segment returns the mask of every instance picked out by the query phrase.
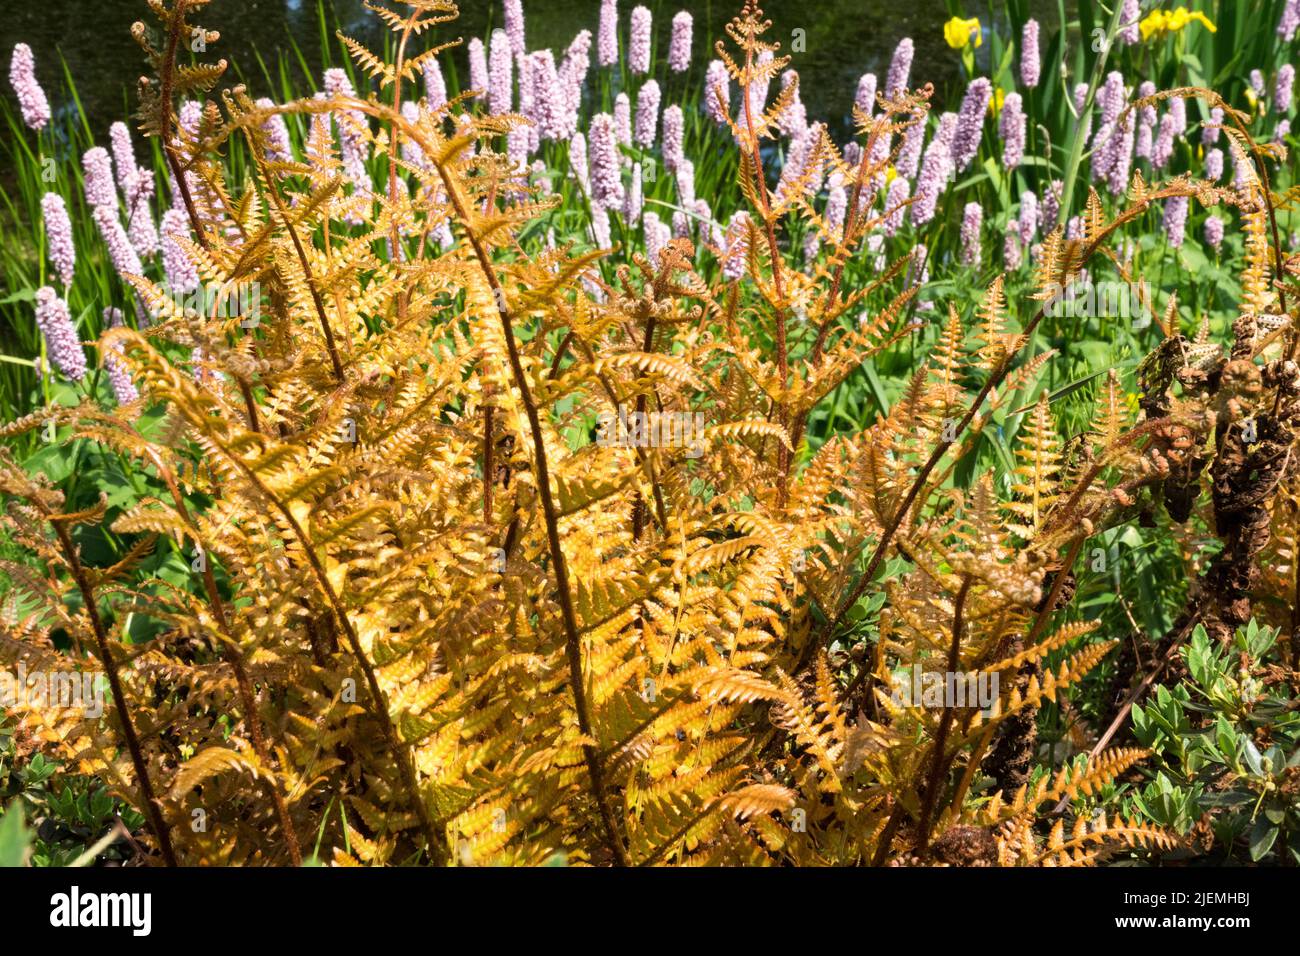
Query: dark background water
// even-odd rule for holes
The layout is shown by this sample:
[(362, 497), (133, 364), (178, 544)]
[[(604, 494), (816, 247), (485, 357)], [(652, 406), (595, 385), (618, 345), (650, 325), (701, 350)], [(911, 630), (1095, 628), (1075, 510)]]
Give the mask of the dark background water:
[[(768, 0), (762, 5), (774, 25), (770, 34), (788, 51), (792, 29), (806, 30), (806, 52), (795, 54), (792, 66), (800, 71), (802, 95), (812, 117), (842, 121), (849, 114), (858, 78), (865, 71), (875, 71), (882, 81), (896, 42), (911, 35), (916, 47), (912, 81), (934, 83), (942, 107), (944, 91), (953, 89), (959, 77), (959, 57), (943, 43), (942, 25), (948, 16), (943, 0)], [(135, 80), (147, 67), (128, 31), (133, 20), (151, 20), (145, 0), (24, 0), (6, 4), (0, 23), (0, 50), (5, 74), (12, 44), (26, 41), (34, 50), (39, 74), (55, 109), (76, 109), (59, 92), (63, 81), (59, 55), (65, 60), (96, 137), (133, 108)], [(191, 19), (221, 32), (221, 40), (207, 51), (210, 59), (225, 57), (233, 66), (229, 76), (244, 78), (256, 95), (269, 93), (256, 53), (271, 64), (279, 53), (289, 54), (289, 37), (294, 38), (319, 83), (321, 34), (316, 0), (215, 0)], [(597, 30), (600, 0), (524, 0), (528, 47), (563, 50), (580, 29)], [(727, 21), (739, 11), (740, 0), (639, 0), (652, 9), (660, 49), (665, 51), (671, 16), (682, 8), (695, 15), (694, 63), (707, 60)], [(465, 0), (460, 19), (431, 33), (437, 39), (483, 37), (502, 20), (500, 0)], [(367, 43), (382, 43), (381, 22), (358, 0), (324, 0), (332, 10), (330, 43), (336, 17), (344, 31)], [(1058, 23), (1056, 0), (1032, 0), (1029, 7), (1049, 31)], [(986, 3), (966, 3), (968, 15), (979, 16), (987, 28), (1000, 29)], [(619, 0), (621, 34), (625, 43), (628, 15), (638, 0)], [(451, 52), (463, 76), (467, 71), (465, 50)]]

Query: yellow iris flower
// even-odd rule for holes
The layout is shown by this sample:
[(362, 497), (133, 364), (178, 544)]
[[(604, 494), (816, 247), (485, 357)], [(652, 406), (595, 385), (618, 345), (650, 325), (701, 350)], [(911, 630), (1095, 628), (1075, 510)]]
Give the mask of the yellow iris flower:
[(973, 46), (977, 48), (982, 44), (982, 32), (978, 18), (963, 19), (958, 17), (953, 17), (944, 24), (944, 32), (945, 40), (952, 49), (961, 49), (971, 44), (973, 38)]
[(1201, 11), (1190, 11), (1185, 7), (1179, 7), (1171, 11), (1154, 10), (1138, 24), (1143, 41), (1161, 37), (1166, 33), (1179, 32), (1191, 22), (1199, 22), (1212, 33), (1217, 32), (1215, 24)]

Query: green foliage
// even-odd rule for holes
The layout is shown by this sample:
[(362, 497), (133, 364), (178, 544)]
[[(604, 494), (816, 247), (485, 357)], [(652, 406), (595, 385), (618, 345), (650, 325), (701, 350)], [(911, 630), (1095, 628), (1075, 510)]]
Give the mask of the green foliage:
[(19, 802), (14, 802), (0, 816), (0, 869), (25, 866), (31, 852), (31, 834), (25, 825), (22, 807)]
[(1204, 820), (1213, 845), (1200, 844), (1197, 849), (1216, 862), (1300, 862), (1300, 714), (1295, 687), (1284, 670), (1274, 665), (1277, 631), (1252, 623), (1236, 632), (1232, 645), (1219, 647), (1199, 625), (1182, 652), (1189, 678), (1172, 688), (1159, 686), (1150, 702), (1133, 708), (1133, 726), (1136, 737), (1153, 751), (1154, 780), (1129, 795), (1134, 807), (1153, 822), (1187, 834)]
[(95, 777), (68, 771), (68, 766), (38, 750), (23, 756), (13, 727), (0, 725), (0, 806), (8, 807), (0, 821), (0, 866), (63, 866), (125, 861), (135, 854), (128, 842), (120, 839), (122, 833), (140, 830), (144, 818), (128, 804), (113, 795), (105, 784)]

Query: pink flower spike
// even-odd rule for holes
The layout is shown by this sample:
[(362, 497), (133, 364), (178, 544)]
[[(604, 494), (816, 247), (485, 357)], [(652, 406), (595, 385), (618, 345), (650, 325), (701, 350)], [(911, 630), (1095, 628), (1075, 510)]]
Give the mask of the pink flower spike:
[(659, 84), (653, 79), (646, 82), (638, 94), (634, 137), (636, 144), (646, 148), (654, 146), (657, 136), (661, 95)]
[(619, 52), (618, 42), (617, 7), (617, 0), (602, 0), (599, 17), (597, 49), (598, 55), (598, 64), (602, 67), (609, 67), (614, 65), (618, 62)]
[(981, 254), (981, 233), (983, 213), (980, 204), (972, 201), (967, 203), (964, 209), (960, 235), (961, 246), (960, 261), (962, 265), (971, 266), (979, 265)]
[(1039, 45), (1039, 25), (1037, 20), (1031, 18), (1025, 22), (1022, 31), (1022, 37), (1020, 55), (1020, 76), (1022, 85), (1030, 89), (1037, 87), (1040, 78), (1041, 64)]
[(685, 120), (683, 112), (680, 106), (674, 104), (666, 109), (663, 114), (663, 120), (662, 153), (666, 169), (670, 172), (674, 172), (685, 157), (683, 149)]
[(900, 92), (907, 88), (914, 54), (914, 46), (911, 38), (904, 37), (898, 44), (893, 55), (886, 78), (885, 93), (886, 98), (891, 99), (897, 98)]
[(72, 284), (76, 257), (72, 226), (64, 200), (58, 193), (47, 193), (42, 197), (41, 206), (49, 258), (65, 287)]
[(589, 158), (593, 203), (606, 209), (620, 209), (623, 203), (624, 193), (621, 177), (619, 152), (613, 118), (607, 114), (601, 113), (593, 117), (589, 131)]
[[(118, 405), (129, 405), (139, 399), (139, 393), (130, 376), (129, 372), (121, 358), (122, 348), (119, 343), (101, 350), (102, 360), (110, 386)], [(109, 307), (102, 311), (103, 324), (105, 328), (116, 328), (123, 326), (123, 317), (120, 309)]]
[(81, 381), (87, 370), (85, 355), (67, 303), (48, 285), (37, 290), (35, 294), (35, 321), (45, 341), (48, 360), (64, 377), (72, 381)]
[(526, 35), (525, 20), (522, 5), (522, 0), (504, 0), (504, 23), (505, 31), (510, 40), (512, 53), (516, 56), (524, 55), (526, 51)]
[(84, 174), (84, 191), (87, 204), (93, 207), (106, 206), (116, 209), (118, 202), (113, 176), (111, 160), (107, 151), (101, 147), (93, 147), (84, 154), (82, 162)]
[(730, 77), (722, 60), (712, 60), (707, 68), (704, 93), (706, 113), (717, 125), (725, 125), (730, 115)]
[(650, 71), (652, 40), (652, 13), (646, 6), (637, 6), (631, 13), (631, 30), (628, 54), (629, 68), (634, 74), (643, 75)]
[(469, 66), (470, 70), (469, 89), (478, 91), (475, 98), (482, 99), (489, 86), (489, 82), (485, 48), (482, 40), (476, 37), (470, 40), (468, 44)]
[(510, 38), (506, 31), (498, 29), (493, 31), (489, 45), (488, 84), (488, 108), (490, 113), (499, 114), (511, 112), (513, 104), (513, 57)]
[(668, 59), (669, 68), (672, 72), (679, 73), (687, 71), (690, 65), (693, 28), (693, 20), (690, 12), (682, 11), (676, 14), (672, 21), (672, 28)]
[(19, 103), (23, 121), (31, 130), (39, 132), (48, 124), (51, 118), (51, 112), (47, 98), (36, 77), (33, 53), (27, 44), (21, 43), (14, 46), (10, 68), (10, 81)]

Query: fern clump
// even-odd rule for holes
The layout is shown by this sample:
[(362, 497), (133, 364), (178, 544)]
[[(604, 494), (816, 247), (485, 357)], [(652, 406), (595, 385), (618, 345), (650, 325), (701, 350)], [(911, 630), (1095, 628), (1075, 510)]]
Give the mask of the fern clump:
[[(410, 42), (457, 13), (449, 0), (412, 0), (381, 14), (395, 33), (392, 61), (347, 43), (375, 88), (263, 107), (239, 86), (217, 92), (224, 64), (179, 67), (174, 51), (199, 3), (152, 3), (158, 31), (136, 30), (158, 74), (142, 86), (142, 129), (161, 139), (194, 236), (181, 244), (207, 286), (259, 289), (258, 318), (187, 308), (145, 275), (130, 278), (154, 325), (105, 331), (99, 354), (124, 362), (142, 397), (117, 409), (52, 406), (4, 427), (6, 437), (54, 426), (121, 457), (147, 490), (104, 529), (130, 546), (111, 568), (87, 566), (81, 549), (109, 505), (69, 512), (59, 487), (0, 456), (10, 532), (47, 570), (5, 565), (14, 585), (0, 658), (59, 669), (99, 668), (112, 686), (106, 720), (47, 705), (18, 708), (40, 730), (31, 744), (106, 782), (149, 822), (140, 839), (165, 863), (298, 864), (314, 852), (336, 864), (670, 864), (1079, 865), (1122, 851), (1169, 851), (1179, 838), (1136, 814), (1084, 813), (1086, 800), (1145, 759), (1145, 750), (1105, 744), (1052, 774), (1028, 772), (1038, 711), (1058, 706), (1119, 644), (1066, 612), (1086, 544), (1161, 499), (1172, 513), (1209, 468), (1226, 548), (1207, 573), (1206, 628), (1237, 627), (1261, 581), (1254, 561), (1266, 547), (1293, 555), (1295, 542), (1268, 528), (1295, 474), (1284, 461), (1299, 411), (1292, 318), (1271, 285), (1262, 183), (1232, 190), (1182, 175), (1154, 186), (1136, 175), (1117, 214), (1090, 195), (1081, 238), (1058, 226), (1043, 239), (1032, 292), (1013, 296), (996, 277), (976, 309), (949, 304), (937, 347), (917, 364), (902, 395), (869, 426), (809, 442), (813, 413), (854, 372), (910, 335), (918, 283), (905, 257), (854, 288), (844, 270), (892, 211), (875, 202), (910, 126), (926, 119), (931, 91), (894, 91), (854, 117), (861, 142), (852, 163), (826, 135), (813, 139), (800, 171), (773, 177), (766, 148), (798, 87), (728, 120), (748, 212), (739, 278), (725, 278), (709, 243), (674, 237), (652, 256), (522, 240), (551, 204), (512, 161), (506, 144), (530, 120), (469, 110), (469, 92), (432, 108), (402, 109), (404, 90), (444, 48), (410, 54)], [(1135, 413), (1113, 375), (1100, 387), (1091, 431), (1063, 436), (1047, 394), (1029, 394), (1052, 353), (1030, 349), (1048, 301), (1151, 205), (1177, 198), (1241, 211), (1250, 268), (1230, 356), (1184, 337), (1171, 317)], [(787, 64), (753, 0), (729, 26), (717, 55), (742, 92), (773, 81)], [(1026, 400), (1007, 474), (956, 478), (995, 418)], [(902, 692), (913, 671), (989, 677), (989, 699), (939, 702)], [(278, 155), (267, 131), (279, 115), (305, 122), (311, 163)], [(361, 183), (329, 135), (330, 123), (366, 146), (380, 175)], [(836, 177), (849, 191), (840, 223), (807, 186), (815, 174)], [(213, 96), (193, 128), (178, 127), (174, 99), (182, 93)], [(183, 556), (188, 580), (147, 571), (148, 557), (166, 548)], [(238, 178), (221, 157), (236, 141), (251, 159)], [(151, 640), (132, 639), (134, 617), (159, 622)], [(815, 256), (791, 248), (790, 235), (817, 236)], [(1258, 146), (1233, 136), (1247, 166)]]

